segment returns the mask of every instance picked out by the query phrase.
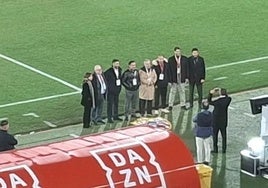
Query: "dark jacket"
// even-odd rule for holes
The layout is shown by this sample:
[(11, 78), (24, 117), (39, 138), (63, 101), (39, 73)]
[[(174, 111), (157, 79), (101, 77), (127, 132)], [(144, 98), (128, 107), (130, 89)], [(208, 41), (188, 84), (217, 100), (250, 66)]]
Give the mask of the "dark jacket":
[[(131, 71), (128, 69), (123, 73), (122, 78), (122, 84), (125, 88), (126, 90), (135, 91), (139, 89), (140, 83), (139, 73), (138, 70)], [(133, 85), (133, 80), (136, 79), (137, 83), (136, 85)]]
[(4, 130), (0, 130), (0, 151), (4, 151), (11, 150), (15, 148), (14, 146), (18, 143), (16, 139), (6, 131)]
[(222, 128), (227, 127), (228, 123), (228, 106), (229, 106), (232, 99), (228, 96), (222, 96), (217, 99), (213, 101), (212, 100), (212, 94), (209, 94), (208, 99), (209, 104), (214, 106), (213, 115), (214, 123), (213, 125), (219, 128)]
[(116, 80), (119, 79), (122, 83), (122, 70), (119, 66), (118, 73), (119, 73), (118, 75), (118, 79), (116, 75), (113, 67), (112, 67), (107, 70), (106, 70), (104, 74), (107, 82), (108, 92), (108, 94), (112, 94), (117, 95), (119, 94), (121, 90), (121, 83), (120, 85), (120, 86), (117, 86), (116, 84)]
[(213, 116), (211, 112), (207, 110), (205, 110), (200, 112), (194, 117), (193, 122), (195, 122), (196, 123), (195, 128), (195, 136), (197, 137), (206, 138), (213, 135)]
[[(175, 58), (175, 56), (171, 56), (168, 60), (169, 70), (169, 82), (172, 83), (177, 83), (177, 62)], [(187, 57), (182, 55), (181, 57), (180, 64), (181, 78), (181, 82), (184, 83), (187, 77), (188, 69), (188, 59)]]
[[(169, 76), (169, 68), (168, 63), (164, 62), (163, 71), (161, 68), (159, 64), (157, 66), (153, 66), (153, 68), (154, 68), (157, 75), (157, 80), (155, 84), (155, 86), (160, 87), (166, 87), (168, 86)], [(159, 77), (161, 73), (165, 76), (164, 77), (163, 80), (160, 80)]]
[[(100, 105), (99, 104), (98, 102), (102, 96), (100, 95), (102, 95), (101, 92), (101, 84), (95, 72), (93, 75), (93, 77), (92, 84), (94, 89), (95, 103), (96, 106)], [(102, 76), (106, 85), (106, 90), (104, 94), (103, 93), (104, 97), (105, 99), (107, 94), (108, 89), (107, 82), (105, 77), (103, 73)]]
[(89, 88), (89, 86), (87, 82), (86, 82), (84, 83), (83, 83), (82, 87), (82, 91), (81, 95), (82, 93), (81, 105), (82, 105), (86, 107), (92, 107), (92, 102), (93, 98)]
[(190, 84), (196, 83), (197, 84), (201, 84), (201, 79), (205, 79), (206, 73), (205, 67), (205, 63), (203, 58), (199, 56), (196, 58), (195, 58), (192, 56), (188, 58), (188, 77)]

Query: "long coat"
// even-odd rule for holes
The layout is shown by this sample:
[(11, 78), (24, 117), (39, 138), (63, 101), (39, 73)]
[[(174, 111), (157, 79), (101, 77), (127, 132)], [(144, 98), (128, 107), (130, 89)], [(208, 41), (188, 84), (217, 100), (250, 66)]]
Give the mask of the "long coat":
[[(154, 94), (155, 86), (154, 86), (157, 80), (157, 76), (155, 70), (151, 68), (148, 72), (146, 71), (145, 67), (144, 67), (139, 70), (139, 75), (141, 83), (141, 84), (139, 88), (139, 98), (145, 100), (153, 100), (154, 98)], [(151, 82), (150, 84), (148, 83)]]

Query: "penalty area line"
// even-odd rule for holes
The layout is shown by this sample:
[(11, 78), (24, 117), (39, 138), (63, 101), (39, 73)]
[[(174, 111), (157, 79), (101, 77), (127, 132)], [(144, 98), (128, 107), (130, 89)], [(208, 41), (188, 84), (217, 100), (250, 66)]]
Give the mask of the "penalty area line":
[(47, 100), (61, 97), (73, 95), (80, 93), (80, 91), (75, 91), (77, 92), (73, 92), (61, 94), (55, 95), (44, 97), (33, 99), (22, 101), (11, 103), (0, 105), (0, 109), (1, 108), (12, 106), (23, 104), (31, 103), (34, 102)]
[(4, 59), (10, 62), (23, 67), (27, 69), (37, 73), (51, 79), (60, 83), (73, 89), (77, 91), (81, 91), (81, 89), (80, 88), (61, 79), (46, 73), (33, 67), (23, 63), (10, 57), (6, 56), (2, 54), (0, 54), (0, 58)]

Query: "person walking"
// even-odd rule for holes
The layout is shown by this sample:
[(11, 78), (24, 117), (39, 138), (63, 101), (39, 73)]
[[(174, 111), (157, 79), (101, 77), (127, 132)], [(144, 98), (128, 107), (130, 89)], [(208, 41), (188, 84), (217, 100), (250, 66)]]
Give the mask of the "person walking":
[(85, 106), (84, 107), (83, 120), (83, 128), (89, 128), (91, 123), (91, 112), (93, 107), (93, 109), (95, 108), (95, 104), (94, 89), (92, 83), (93, 77), (92, 73), (87, 72), (86, 74), (85, 72), (82, 88), (82, 93), (81, 105)]
[[(219, 131), (221, 132), (222, 140), (222, 153), (226, 153), (227, 145), (227, 136), (228, 116), (228, 108), (230, 104), (232, 99), (228, 96), (227, 91), (226, 89), (222, 88), (215, 88), (209, 91), (208, 100), (209, 104), (214, 106), (213, 115), (213, 146), (214, 148), (212, 152), (217, 153), (218, 153), (218, 135)], [(214, 100), (212, 100), (213, 95), (217, 95), (219, 97)]]
[[(159, 113), (159, 108), (160, 110), (160, 111), (165, 113), (169, 113), (169, 110), (165, 109), (167, 108), (167, 94), (168, 82), (169, 70), (167, 60), (161, 55), (155, 60), (153, 60), (154, 64), (153, 67), (155, 71), (157, 76), (157, 80), (155, 84), (155, 100), (154, 98), (155, 114), (158, 115)], [(160, 103), (160, 98), (161, 100), (161, 106)]]
[(128, 121), (129, 119), (129, 115), (133, 116), (131, 117), (136, 117), (136, 106), (139, 92), (138, 94), (138, 92), (140, 84), (140, 79), (138, 70), (136, 68), (136, 62), (132, 60), (133, 61), (129, 61), (128, 65), (128, 69), (123, 73), (122, 78), (122, 85), (124, 86), (126, 95), (125, 102), (125, 121)]
[(94, 70), (93, 78), (92, 83), (94, 89), (95, 103), (95, 107), (92, 112), (92, 120), (95, 125), (98, 125), (98, 123), (105, 124), (105, 123), (102, 119), (103, 105), (106, 98), (107, 92), (107, 83), (105, 77), (103, 73), (102, 68), (100, 65), (95, 65)]
[(145, 108), (147, 112), (147, 116), (152, 116), (152, 102), (154, 98), (155, 85), (157, 78), (157, 76), (154, 69), (152, 68), (152, 64), (150, 60), (148, 59), (147, 58), (144, 62), (144, 66), (139, 70), (139, 75), (141, 83), (139, 90), (139, 110), (142, 117), (145, 115)]
[(198, 99), (199, 109), (201, 106), (201, 104), (203, 96), (203, 85), (205, 81), (206, 72), (205, 67), (205, 63), (204, 58), (199, 55), (199, 51), (197, 48), (193, 48), (192, 51), (192, 56), (189, 57), (188, 66), (188, 70), (189, 88), (189, 94), (190, 108), (194, 107), (193, 106), (194, 94), (194, 87), (196, 84), (198, 95)]
[(115, 119), (116, 120), (121, 121), (123, 120), (118, 116), (118, 111), (119, 97), (121, 90), (122, 69), (121, 69), (119, 60), (118, 59), (114, 59), (113, 61), (112, 59), (112, 67), (105, 71), (104, 73), (107, 83), (107, 90), (108, 88), (107, 97), (107, 111), (108, 123), (113, 123)]
[(14, 136), (8, 133), (9, 125), (9, 124), (8, 120), (2, 120), (0, 123), (0, 152), (15, 149), (15, 145), (19, 144), (18, 143), (18, 142), (14, 137)]
[(208, 165), (210, 165), (209, 164), (211, 160), (211, 149), (213, 130), (212, 126), (213, 124), (213, 117), (212, 112), (208, 111), (209, 107), (209, 105), (207, 101), (203, 101), (202, 104), (202, 109), (193, 119), (194, 124), (195, 122), (195, 135), (196, 139), (197, 159), (197, 163), (202, 163)]
[(169, 96), (169, 110), (172, 110), (174, 104), (175, 98), (177, 91), (179, 91), (180, 99), (180, 103), (181, 109), (187, 110), (186, 109), (186, 103), (185, 86), (188, 82), (187, 76), (188, 70), (188, 59), (186, 56), (182, 55), (181, 49), (179, 47), (175, 47), (174, 50), (174, 55), (172, 56), (168, 59), (169, 71), (169, 83), (171, 84)]

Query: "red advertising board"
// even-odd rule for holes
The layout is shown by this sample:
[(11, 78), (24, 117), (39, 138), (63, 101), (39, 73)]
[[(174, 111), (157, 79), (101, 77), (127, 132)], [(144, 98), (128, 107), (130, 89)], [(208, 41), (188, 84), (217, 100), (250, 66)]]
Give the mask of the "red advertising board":
[(5, 152), (0, 154), (0, 187), (5, 188), (23, 188), (27, 187), (40, 188), (118, 188), (139, 187), (144, 188), (148, 187), (152, 188), (159, 187), (177, 188), (181, 187), (198, 188), (200, 187), (199, 177), (194, 164), (193, 158), (181, 139), (169, 130), (144, 126), (135, 126), (127, 128), (73, 139), (46, 145)]

